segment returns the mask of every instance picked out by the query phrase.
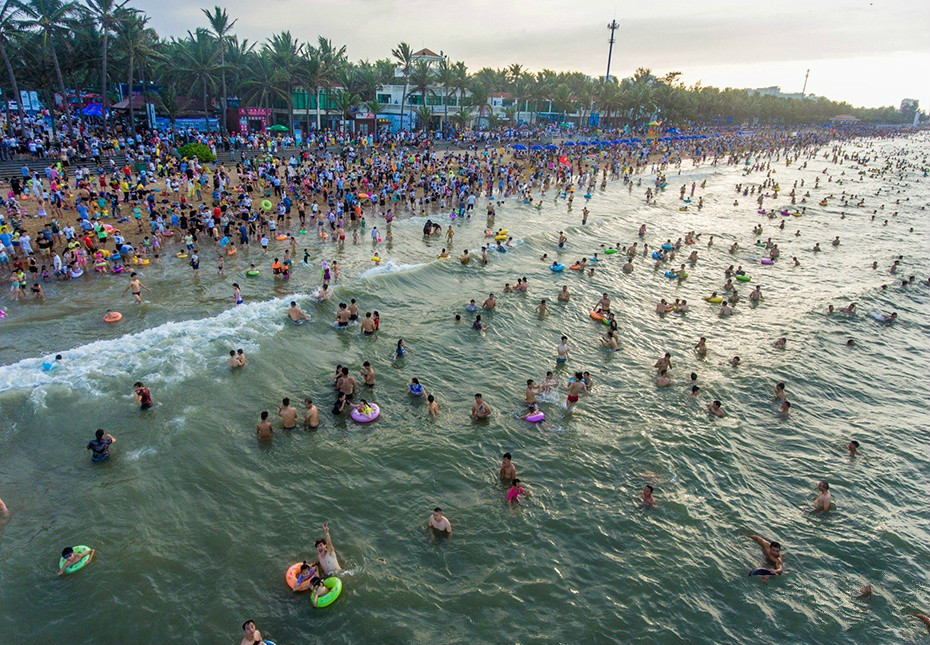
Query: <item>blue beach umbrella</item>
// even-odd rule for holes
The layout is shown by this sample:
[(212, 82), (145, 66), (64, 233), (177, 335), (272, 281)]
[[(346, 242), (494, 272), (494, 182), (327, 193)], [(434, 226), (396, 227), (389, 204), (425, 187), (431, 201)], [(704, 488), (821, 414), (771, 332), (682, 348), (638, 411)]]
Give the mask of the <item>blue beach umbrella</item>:
[(573, 146), (577, 145), (572, 141), (568, 141), (563, 144), (563, 145), (568, 146)]

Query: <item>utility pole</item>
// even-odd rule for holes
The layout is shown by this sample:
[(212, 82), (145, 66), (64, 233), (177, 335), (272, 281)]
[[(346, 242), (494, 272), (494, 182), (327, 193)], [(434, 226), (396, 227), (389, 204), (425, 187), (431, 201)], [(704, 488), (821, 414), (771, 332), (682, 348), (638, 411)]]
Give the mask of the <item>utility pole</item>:
[(619, 23), (614, 19), (607, 27), (610, 31), (608, 60), (607, 65), (607, 72), (605, 76), (605, 81), (609, 80), (613, 45), (615, 42), (615, 32), (619, 27)]
[(805, 78), (802, 90), (802, 98), (803, 98), (806, 92), (806, 87), (810, 70), (808, 69), (807, 69), (805, 74)]

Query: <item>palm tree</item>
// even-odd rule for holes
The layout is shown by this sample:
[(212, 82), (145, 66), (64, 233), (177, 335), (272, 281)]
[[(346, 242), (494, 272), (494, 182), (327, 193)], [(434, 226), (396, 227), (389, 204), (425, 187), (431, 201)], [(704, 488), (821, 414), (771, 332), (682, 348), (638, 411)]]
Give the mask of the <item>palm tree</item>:
[(432, 112), (429, 106), (425, 105), (417, 106), (415, 111), (418, 121), (418, 127), (421, 131), (428, 132), (430, 128), (430, 124), (432, 116)]
[(402, 94), (400, 117), (400, 126), (402, 130), (404, 126), (404, 116), (405, 106), (408, 88), (408, 83), (411, 70), (413, 52), (409, 44), (405, 42), (401, 42), (397, 48), (392, 49), (392, 54), (400, 66), (404, 80), (404, 86)]
[[(93, 22), (98, 26), (102, 37), (101, 44), (101, 59), (100, 90), (102, 107), (105, 115), (108, 104), (107, 81), (109, 35), (134, 11), (124, 9), (130, 0), (123, 0), (119, 3), (115, 0), (86, 0), (87, 6), (85, 10)], [(132, 88), (130, 84), (128, 91), (131, 104)], [(105, 119), (105, 127), (109, 129), (109, 121)]]
[(453, 67), (449, 65), (448, 60), (444, 58), (439, 64), (435, 76), (436, 83), (440, 86), (442, 93), (442, 102), (444, 107), (443, 126), (448, 117), (448, 102), (449, 88), (453, 86), (455, 78), (455, 72)]
[(200, 9), (209, 22), (211, 34), (218, 40), (220, 47), (221, 85), (221, 121), (224, 135), (228, 133), (226, 112), (228, 104), (226, 77), (226, 51), (231, 33), (237, 19), (230, 21), (226, 10), (216, 5), (212, 13), (205, 9)]
[(315, 49), (319, 60), (319, 73), (314, 84), (316, 95), (316, 110), (317, 130), (321, 129), (321, 88), (324, 84), (331, 87), (335, 78), (346, 62), (346, 46), (336, 48), (330, 40), (319, 35), (317, 45)]
[(247, 101), (263, 106), (267, 109), (270, 105), (270, 98), (275, 92), (276, 83), (275, 74), (275, 64), (269, 51), (264, 48), (253, 57), (248, 65), (243, 81), (243, 87), (246, 92)]
[(0, 6), (0, 55), (6, 68), (14, 98), (17, 104), (21, 122), (25, 115), (19, 90), (18, 82), (8, 55), (6, 46), (8, 42), (8, 33), (17, 31), (17, 19), (21, 10), (17, 0), (4, 0)]
[(345, 131), (345, 121), (349, 120), (352, 112), (358, 104), (360, 99), (358, 95), (349, 92), (345, 90), (338, 90), (333, 97), (333, 101), (343, 117), (342, 130)]
[(55, 46), (56, 39), (61, 36), (71, 22), (77, 11), (77, 5), (74, 1), (52, 0), (30, 0), (18, 4), (24, 17), (20, 23), (23, 28), (38, 32), (42, 36), (43, 45), (50, 54), (56, 76), (59, 91), (61, 95), (64, 114), (70, 115), (70, 106)]
[(184, 77), (188, 80), (191, 91), (199, 84), (202, 94), (204, 116), (206, 120), (205, 127), (209, 130), (209, 112), (208, 91), (216, 86), (220, 69), (220, 51), (211, 35), (204, 28), (198, 28), (194, 33), (188, 32), (188, 37), (177, 43), (176, 51), (178, 55), (173, 63), (176, 67), (176, 73)]
[(469, 105), (477, 110), (477, 121), (479, 129), (481, 125), (481, 119), (484, 118), (490, 96), (490, 92), (486, 85), (476, 78), (472, 78), (469, 89), (471, 93)]
[(129, 114), (130, 132), (135, 133), (135, 117), (132, 91), (135, 62), (154, 51), (154, 46), (157, 41), (157, 33), (146, 26), (150, 19), (147, 15), (134, 14), (131, 18), (123, 20), (117, 27), (116, 37), (117, 47), (127, 57), (127, 83), (129, 88)]
[(288, 121), (290, 135), (294, 136), (293, 90), (299, 76), (303, 46), (293, 37), (289, 31), (284, 31), (270, 37), (264, 45), (270, 54), (275, 66), (275, 78), (279, 80), (275, 87), (275, 93), (284, 100), (288, 108)]
[(411, 89), (413, 93), (419, 93), (421, 97), (421, 105), (427, 105), (426, 96), (433, 82), (434, 76), (430, 61), (424, 60), (417, 60), (413, 65), (410, 77)]

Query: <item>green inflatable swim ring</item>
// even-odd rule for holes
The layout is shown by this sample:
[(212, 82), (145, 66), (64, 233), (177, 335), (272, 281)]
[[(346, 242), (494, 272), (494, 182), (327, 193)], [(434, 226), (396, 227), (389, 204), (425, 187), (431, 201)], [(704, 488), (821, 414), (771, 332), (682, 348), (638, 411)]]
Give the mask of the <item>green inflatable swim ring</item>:
[(744, 282), (748, 282), (752, 279), (751, 278), (750, 276), (742, 275), (737, 275), (736, 278), (739, 281)]
[(342, 580), (337, 577), (333, 576), (325, 579), (323, 584), (331, 591), (322, 597), (312, 599), (312, 604), (317, 608), (325, 608), (334, 602), (340, 595), (343, 587)]
[[(90, 555), (89, 556), (90, 547), (83, 545), (73, 546), (73, 551), (78, 554), (85, 553), (89, 553), (80, 560), (74, 564), (64, 569), (64, 574), (71, 574), (76, 572), (83, 568), (88, 563)], [(60, 558), (59, 563), (59, 569), (65, 564), (66, 558)]]
[(260, 275), (258, 270), (249, 270), (245, 273), (249, 276), (252, 277)]
[(613, 248), (609, 248), (604, 250), (604, 253), (608, 255), (611, 254), (617, 253), (617, 249)]

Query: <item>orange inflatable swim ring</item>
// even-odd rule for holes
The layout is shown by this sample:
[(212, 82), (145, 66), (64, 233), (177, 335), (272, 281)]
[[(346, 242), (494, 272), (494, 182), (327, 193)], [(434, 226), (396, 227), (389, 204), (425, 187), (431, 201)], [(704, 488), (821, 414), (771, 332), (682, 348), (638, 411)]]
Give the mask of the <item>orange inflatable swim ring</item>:
[(116, 323), (122, 319), (122, 315), (120, 312), (112, 311), (108, 311), (103, 318), (104, 322), (111, 323)]

